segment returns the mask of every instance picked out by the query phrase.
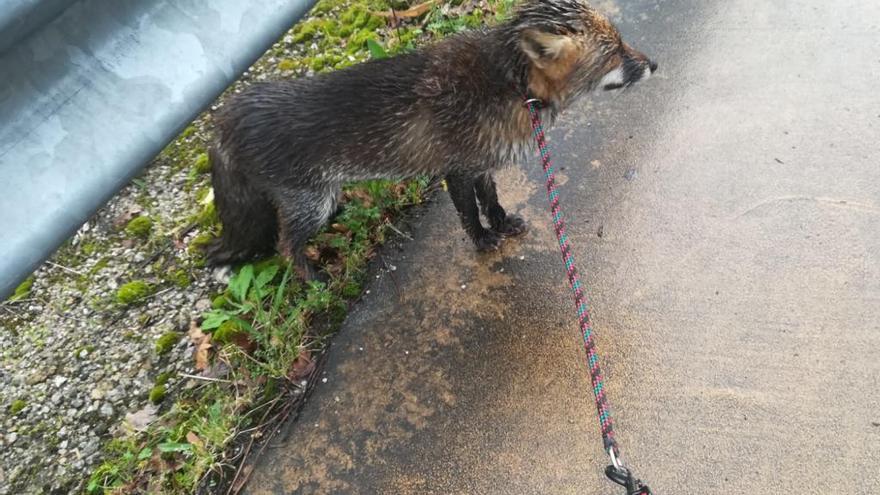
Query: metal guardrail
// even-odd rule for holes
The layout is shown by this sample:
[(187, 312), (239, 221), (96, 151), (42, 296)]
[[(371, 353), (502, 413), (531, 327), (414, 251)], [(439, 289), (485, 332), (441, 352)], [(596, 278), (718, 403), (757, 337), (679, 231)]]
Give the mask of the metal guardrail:
[(0, 301), (83, 224), (312, 6), (314, 0), (0, 0)]

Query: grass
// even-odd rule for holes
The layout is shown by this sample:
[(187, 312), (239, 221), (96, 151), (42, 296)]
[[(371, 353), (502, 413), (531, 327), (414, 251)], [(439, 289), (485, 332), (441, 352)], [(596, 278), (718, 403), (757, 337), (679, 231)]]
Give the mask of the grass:
[[(157, 376), (146, 398), (162, 407), (161, 415), (144, 431), (116, 438), (104, 447), (104, 462), (93, 471), (86, 488), (86, 493), (156, 493), (179, 494), (217, 490), (230, 485), (236, 463), (247, 455), (256, 438), (268, 433), (290, 410), (302, 381), (309, 378), (317, 355), (343, 319), (350, 304), (360, 296), (366, 281), (367, 266), (376, 248), (384, 242), (388, 225), (403, 209), (421, 202), (430, 184), (427, 178), (403, 182), (371, 181), (347, 185), (343, 190), (342, 211), (307, 247), (307, 255), (326, 275), (326, 282), (299, 283), (287, 262), (277, 257), (238, 267), (223, 292), (215, 295), (197, 327), (189, 329), (196, 369), (211, 376), (182, 387), (185, 377)], [(410, 50), (425, 42), (504, 17), (513, 5), (511, 0), (490, 0), (479, 7), (462, 8), (456, 3), (437, 5), (423, 17), (392, 27), (374, 12), (390, 9), (387, 0), (321, 0), (309, 16), (288, 33), (296, 55), (278, 44), (266, 54), (277, 59), (273, 64), (288, 77), (343, 68), (370, 58), (380, 58)], [(205, 157), (205, 138), (194, 123), (159, 156), (173, 170), (188, 170), (188, 186), (193, 198), (192, 211), (179, 226), (163, 226), (163, 230), (195, 229), (186, 246), (193, 266), (178, 266), (164, 272), (166, 284), (187, 287), (189, 273), (199, 267), (201, 249), (220, 229), (206, 173), (210, 166)], [(156, 289), (148, 285), (133, 287), (133, 282), (121, 287), (116, 299), (122, 304), (135, 304)], [(157, 340), (156, 351), (161, 355), (177, 343), (183, 334), (170, 332)], [(406, 2), (394, 1), (395, 8), (407, 8)]]

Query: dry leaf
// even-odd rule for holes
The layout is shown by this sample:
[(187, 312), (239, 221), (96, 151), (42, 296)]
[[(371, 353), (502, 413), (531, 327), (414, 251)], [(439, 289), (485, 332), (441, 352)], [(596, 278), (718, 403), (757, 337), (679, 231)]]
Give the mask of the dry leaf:
[(209, 351), (212, 347), (210, 334), (205, 334), (201, 329), (197, 322), (193, 320), (190, 324), (188, 335), (195, 349), (194, 353), (195, 363), (195, 369), (201, 371), (207, 369), (209, 362)]
[(342, 224), (338, 223), (333, 223), (330, 227), (335, 231), (341, 233), (347, 233), (351, 230), (348, 227)]
[(158, 407), (152, 404), (149, 404), (142, 409), (133, 413), (126, 414), (123, 425), (124, 429), (134, 432), (145, 432), (149, 425), (157, 420), (157, 415)]
[(189, 443), (199, 448), (204, 448), (204, 442), (193, 432), (191, 431), (186, 434), (186, 438)]
[(212, 347), (211, 342), (211, 336), (206, 334), (204, 338), (197, 346), (194, 354), (195, 360), (195, 369), (201, 371), (207, 369), (209, 362), (209, 351)]
[(379, 16), (389, 18), (415, 18), (420, 17), (429, 11), (434, 4), (434, 0), (428, 0), (428, 1), (405, 10), (400, 11), (394, 10), (375, 12), (372, 14)]
[(301, 380), (308, 377), (315, 370), (316, 364), (311, 358), (311, 353), (307, 350), (302, 350), (297, 358), (291, 366), (291, 374), (293, 380)]

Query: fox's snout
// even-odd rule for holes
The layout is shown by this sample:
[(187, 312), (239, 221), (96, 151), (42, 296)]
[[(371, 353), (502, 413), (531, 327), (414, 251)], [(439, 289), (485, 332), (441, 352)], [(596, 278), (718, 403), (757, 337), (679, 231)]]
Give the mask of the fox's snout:
[(603, 78), (598, 86), (598, 89), (605, 90), (612, 90), (624, 88), (648, 78), (658, 70), (658, 64), (643, 54), (627, 46), (624, 46), (619, 65), (607, 73)]

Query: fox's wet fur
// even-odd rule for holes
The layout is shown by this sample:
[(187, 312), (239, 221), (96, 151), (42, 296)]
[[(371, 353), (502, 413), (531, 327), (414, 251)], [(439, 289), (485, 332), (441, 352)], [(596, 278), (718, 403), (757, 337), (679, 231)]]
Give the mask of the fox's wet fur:
[[(215, 201), (223, 226), (222, 237), (208, 248), (209, 261), (222, 265), (270, 253), (275, 249), (294, 260), (305, 276), (312, 274), (302, 252), (307, 241), (335, 211), (342, 184), (351, 181), (424, 175), (443, 176), (465, 230), (480, 251), (497, 249), (504, 238), (525, 232), (523, 219), (507, 213), (498, 201), (493, 174), (533, 145), (525, 96), (542, 100), (542, 117), (547, 125), (578, 96), (593, 90), (623, 88), (651, 74), (657, 65), (625, 44), (614, 26), (598, 12), (579, 0), (527, 0), (510, 20), (499, 26), (456, 35), (414, 52), (369, 62), (309, 78), (255, 84), (229, 101), (216, 116), (216, 141), (210, 153)], [(487, 219), (489, 228), (481, 225), (480, 210)]]

